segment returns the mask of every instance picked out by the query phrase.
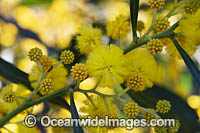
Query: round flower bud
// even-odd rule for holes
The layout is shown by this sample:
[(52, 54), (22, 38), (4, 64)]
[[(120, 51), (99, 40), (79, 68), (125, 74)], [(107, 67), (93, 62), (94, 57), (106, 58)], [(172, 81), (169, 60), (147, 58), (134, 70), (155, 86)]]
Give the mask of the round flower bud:
[(88, 75), (88, 71), (87, 67), (83, 64), (77, 64), (74, 66), (72, 66), (71, 73), (72, 77), (76, 80), (80, 81), (86, 79)]
[(196, 13), (196, 12), (200, 7), (200, 1), (198, 0), (191, 0), (187, 1), (187, 2), (184, 7), (185, 10), (187, 14), (192, 14)]
[(155, 127), (154, 128), (155, 133), (167, 133), (167, 129), (168, 128), (164, 127), (157, 126)]
[(4, 93), (2, 97), (3, 101), (10, 103), (14, 102), (15, 98), (15, 93), (11, 90), (7, 91), (6, 93)]
[(30, 49), (28, 53), (29, 58), (30, 60), (35, 62), (39, 60), (43, 55), (42, 50), (36, 47), (31, 49)]
[(157, 17), (155, 20), (153, 25), (154, 29), (155, 32), (158, 33), (166, 31), (170, 26), (170, 21), (169, 23), (168, 18), (160, 16), (161, 17)]
[(72, 52), (69, 50), (65, 50), (61, 53), (60, 58), (60, 60), (62, 60), (64, 64), (69, 64), (73, 63), (74, 59), (74, 55), (73, 52)]
[(129, 102), (125, 104), (123, 110), (124, 110), (124, 114), (129, 118), (136, 118), (138, 116), (139, 112), (139, 108), (137, 103), (133, 102)]
[(143, 29), (144, 31), (145, 26), (144, 22), (140, 20), (137, 22), (137, 30), (141, 32)]
[(135, 76), (131, 76), (128, 80), (127, 83), (129, 87), (130, 85), (131, 89), (132, 90), (136, 92), (139, 91), (143, 91), (145, 89), (144, 84), (144, 79), (139, 75), (133, 75)]
[(40, 59), (40, 62), (42, 66), (42, 68), (45, 70), (43, 71), (48, 71), (51, 67), (52, 65), (53, 67), (53, 62), (52, 58), (49, 57), (44, 55), (44, 57), (43, 55)]
[(52, 79), (48, 78), (45, 78), (45, 80), (44, 78), (40, 84), (40, 92), (43, 96), (44, 95), (51, 93), (54, 89), (54, 87)]
[(149, 41), (146, 45), (148, 51), (153, 55), (160, 54), (162, 51), (164, 45), (163, 44), (161, 40), (159, 39), (153, 39)]
[[(148, 122), (149, 124), (152, 119), (156, 119), (156, 117), (152, 114), (147, 112), (143, 112), (143, 118), (146, 119), (147, 124)], [(151, 109), (152, 111), (154, 110), (152, 109)]]
[(175, 120), (175, 126), (168, 127), (168, 133), (178, 133), (179, 127), (180, 129), (180, 124), (179, 120)]
[(171, 105), (169, 101), (165, 100), (159, 100), (156, 105), (156, 111), (157, 111), (164, 114), (169, 112), (171, 108)]
[(151, 8), (157, 8), (159, 10), (164, 7), (165, 3), (165, 0), (149, 0), (149, 4)]

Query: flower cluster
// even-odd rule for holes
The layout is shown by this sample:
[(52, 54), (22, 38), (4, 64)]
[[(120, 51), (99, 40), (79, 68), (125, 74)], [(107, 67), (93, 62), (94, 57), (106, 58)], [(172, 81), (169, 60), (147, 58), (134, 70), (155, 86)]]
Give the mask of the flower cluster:
[(114, 39), (121, 38), (125, 38), (130, 31), (130, 27), (129, 22), (127, 19), (127, 17), (123, 15), (120, 15), (116, 17), (115, 20), (108, 22), (106, 26), (107, 34), (107, 35), (112, 37)]
[[(168, 9), (166, 0), (147, 0), (151, 11), (153, 11), (152, 22), (150, 23), (141, 17), (141, 20), (134, 20), (137, 16), (136, 5), (132, 5), (136, 1), (130, 1), (130, 14), (122, 15), (121, 13), (108, 21), (99, 25), (98, 23), (82, 23), (77, 26), (79, 30), (74, 35), (74, 39), (70, 47), (65, 47), (65, 50), (57, 49), (54, 52), (58, 54), (48, 53), (35, 46), (31, 47), (26, 55), (33, 64), (30, 74), (23, 73), (25, 78), (17, 77), (16, 82), (24, 83), (29, 90), (32, 90), (25, 93), (22, 86), (12, 87), (16, 85), (8, 85), (2, 88), (0, 92), (0, 105), (8, 104), (13, 109), (21, 104), (20, 109), (22, 105), (30, 106), (26, 103), (34, 103), (33, 100), (38, 98), (42, 99), (51, 96), (56, 96), (62, 92), (63, 94), (57, 99), (53, 99), (53, 103), (61, 105), (67, 105), (66, 99), (70, 99), (70, 108), (71, 113), (78, 111), (80, 118), (95, 117), (103, 118), (108, 115), (111, 118), (128, 118), (132, 119), (138, 118), (145, 119), (148, 125), (152, 119), (159, 119), (167, 114), (174, 113), (172, 110), (175, 101), (170, 99), (166, 100), (155, 97), (147, 101), (157, 88), (153, 86), (160, 79), (158, 74), (168, 73), (168, 69), (160, 73), (161, 61), (165, 57), (175, 64), (173, 61), (178, 61), (175, 57), (183, 57), (185, 61), (193, 62), (189, 57), (195, 53), (200, 43), (200, 16), (200, 0), (176, 0), (173, 7), (167, 12), (163, 11)], [(152, 127), (155, 133), (174, 133), (179, 132), (180, 124), (178, 119), (174, 127)], [(111, 127), (85, 127), (86, 132), (107, 132), (111, 130), (115, 130), (116, 126)], [(72, 104), (74, 99), (78, 102), (82, 101), (79, 108), (74, 109)], [(11, 112), (6, 106), (6, 110), (0, 111), (0, 117), (7, 115), (6, 111)], [(196, 68), (193, 63), (186, 64), (192, 68), (192, 74), (196, 76), (193, 72)], [(89, 85), (83, 89), (81, 86), (83, 82), (88, 82)], [(32, 113), (33, 109), (28, 108), (25, 113)], [(11, 79), (9, 74), (5, 79)], [(85, 96), (82, 100), (81, 92)], [(77, 93), (78, 99), (72, 98), (76, 96)], [(147, 103), (151, 101), (151, 106)], [(55, 111), (50, 110), (50, 114)], [(179, 83), (175, 82), (172, 86)], [(131, 30), (133, 33), (130, 37)], [(166, 84), (170, 82), (166, 80)], [(24, 93), (19, 93), (19, 90)], [(70, 91), (70, 98), (68, 94)], [(142, 107), (143, 104), (146, 108)]]

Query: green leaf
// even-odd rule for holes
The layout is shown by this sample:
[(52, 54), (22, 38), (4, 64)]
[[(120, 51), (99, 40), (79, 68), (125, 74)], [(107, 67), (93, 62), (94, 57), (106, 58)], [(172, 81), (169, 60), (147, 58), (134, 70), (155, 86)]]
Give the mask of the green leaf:
[(139, 0), (130, 0), (130, 12), (131, 22), (132, 26), (133, 38), (137, 38), (136, 27), (137, 29), (137, 24), (138, 14), (139, 4)]
[[(70, 109), (72, 117), (72, 119), (80, 119), (75, 105), (73, 94), (73, 90), (68, 91), (70, 92)], [(75, 124), (73, 124), (73, 127), (74, 133), (84, 133), (83, 128), (78, 125), (79, 126), (75, 126)]]
[[(32, 91), (33, 89), (31, 86), (31, 85), (28, 79), (28, 74), (22, 71), (16, 67), (12, 64), (6, 61), (1, 58), (0, 59), (0, 76), (4, 77), (6, 79), (11, 82), (24, 85), (30, 90)], [(59, 96), (57, 96), (57, 97), (51, 100), (50, 102), (51, 102), (60, 106), (64, 108), (69, 110), (69, 105), (63, 97)]]
[(34, 5), (40, 5), (49, 4), (54, 0), (21, 0), (20, 4), (23, 5), (31, 6)]
[(200, 72), (199, 70), (188, 54), (186, 52), (179, 44), (175, 38), (172, 38), (172, 40), (176, 47), (183, 59), (187, 67), (191, 73), (194, 80), (198, 88), (200, 89)]
[(0, 59), (0, 75), (6, 79), (14, 83), (18, 83), (22, 84), (26, 86), (31, 90), (34, 90), (31, 87), (30, 83), (28, 79), (28, 74), (25, 73), (17, 68), (12, 64), (8, 62), (7, 62), (1, 58)]
[(158, 100), (163, 99), (169, 100), (172, 106), (172, 107), (169, 113), (165, 114), (158, 114), (163, 118), (170, 118), (175, 119), (173, 118), (180, 120), (181, 124), (181, 126), (179, 132), (182, 133), (193, 133), (199, 131), (200, 131), (200, 125), (198, 121), (198, 117), (195, 111), (181, 98), (175, 94), (165, 88), (164, 88), (157, 86), (153, 86), (153, 88), (149, 88), (146, 90), (142, 92), (138, 92), (134, 93), (135, 92), (129, 91), (128, 93), (132, 98), (132, 99), (140, 105), (146, 108), (154, 108), (155, 110), (155, 106)]

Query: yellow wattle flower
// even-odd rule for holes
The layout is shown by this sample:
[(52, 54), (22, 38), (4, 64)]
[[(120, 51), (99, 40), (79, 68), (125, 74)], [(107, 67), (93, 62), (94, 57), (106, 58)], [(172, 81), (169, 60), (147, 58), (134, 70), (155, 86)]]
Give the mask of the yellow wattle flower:
[(100, 46), (95, 49), (94, 50), (88, 58), (86, 65), (88, 69), (89, 75), (90, 77), (94, 77), (98, 80), (101, 78), (100, 86), (104, 87), (106, 86), (111, 88), (114, 87), (115, 83), (115, 79), (119, 84), (122, 84), (124, 82), (124, 78), (128, 73), (128, 71), (126, 67), (127, 66), (125, 58), (123, 54), (123, 50), (113, 44), (110, 44), (110, 45), (103, 47), (105, 46)]
[(0, 97), (4, 102), (9, 103), (14, 103), (16, 99), (16, 96), (14, 91), (12, 85), (8, 85), (4, 87), (3, 87), (0, 93)]
[(92, 50), (98, 46), (103, 44), (102, 41), (102, 31), (98, 28), (93, 28), (92, 25), (88, 25), (90, 26), (84, 26), (81, 28), (79, 33), (80, 35), (76, 38), (78, 46), (77, 46), (80, 51), (80, 53), (85, 54), (89, 54)]
[(112, 37), (113, 39), (117, 39), (118, 37), (121, 38), (125, 38), (130, 31), (130, 25), (128, 20), (126, 16), (122, 15), (120, 15), (116, 17), (115, 20), (108, 22), (106, 27), (107, 33), (107, 35)]
[[(66, 86), (67, 82), (67, 75), (68, 73), (66, 69), (63, 64), (60, 64), (54, 68), (47, 74), (46, 78), (48, 78), (52, 79), (52, 81), (54, 85), (55, 88), (53, 89), (56, 90), (60, 89)], [(32, 73), (29, 76), (29, 81), (31, 82), (31, 86), (34, 88), (36, 85), (40, 75), (40, 71), (37, 65), (34, 65), (32, 69)], [(53, 64), (55, 64), (58, 62), (54, 59), (51, 60), (53, 60)]]
[[(93, 101), (94, 105), (92, 105), (92, 103), (88, 100), (83, 101), (83, 105), (80, 109), (79, 111), (82, 113), (87, 114), (80, 117), (83, 118), (87, 118), (87, 116), (92, 116), (90, 117), (95, 118), (97, 116), (98, 116), (100, 120), (100, 118), (104, 119), (105, 116), (108, 116), (110, 118), (116, 119), (118, 118), (117, 111), (117, 105), (113, 103), (112, 104), (112, 99), (110, 98), (106, 98), (111, 115), (110, 116), (106, 108), (103, 98), (99, 96), (90, 96), (91, 100)], [(107, 132), (112, 129), (114, 128), (112, 127), (86, 127), (85, 129), (90, 132), (98, 132), (96, 131), (103, 132)]]
[[(192, 56), (195, 52), (197, 48), (200, 43), (200, 37), (199, 39), (200, 33), (199, 27), (200, 23), (200, 19), (199, 14), (200, 16), (200, 11), (199, 9), (196, 13), (191, 15), (187, 15), (187, 18), (182, 20), (179, 23), (179, 27), (174, 31), (179, 32), (181, 32), (181, 34), (177, 35), (177, 37), (176, 38), (181, 47), (186, 51), (188, 55)], [(175, 57), (181, 58), (181, 57), (178, 51), (172, 41), (168, 39), (164, 39), (164, 40), (166, 43), (166, 50), (170, 56), (174, 58)]]
[(130, 52), (125, 55), (127, 62), (127, 64), (126, 62), (129, 72), (129, 77), (128, 75), (127, 79), (132, 76), (137, 75), (138, 75), (143, 78), (144, 82), (144, 87), (152, 87), (153, 85), (153, 83), (156, 77), (157, 66), (156, 62), (154, 58), (146, 49), (142, 48), (138, 48)]

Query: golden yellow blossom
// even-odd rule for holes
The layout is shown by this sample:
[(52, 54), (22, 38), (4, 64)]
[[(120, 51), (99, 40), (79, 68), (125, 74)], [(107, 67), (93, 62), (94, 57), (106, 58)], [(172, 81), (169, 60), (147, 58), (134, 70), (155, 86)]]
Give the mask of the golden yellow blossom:
[[(55, 90), (61, 89), (62, 88), (66, 86), (67, 82), (67, 74), (68, 74), (66, 69), (65, 68), (63, 64), (60, 64), (54, 68), (48, 73), (46, 78), (48, 78), (52, 79), (53, 85), (54, 83)], [(37, 65), (34, 65), (32, 69), (32, 73), (29, 76), (29, 81), (31, 82), (31, 86), (34, 88), (36, 85), (40, 75), (40, 71)], [(53, 60), (53, 64), (55, 64), (58, 62), (54, 59), (51, 60)]]
[(120, 15), (116, 17), (115, 20), (108, 22), (106, 27), (107, 33), (107, 35), (112, 37), (113, 39), (117, 39), (118, 37), (121, 38), (125, 38), (130, 31), (130, 27), (129, 22), (127, 19), (128, 18), (123, 15)]
[(77, 37), (78, 48), (82, 54), (88, 54), (95, 48), (100, 45), (102, 45), (102, 41), (101, 39), (102, 35), (102, 31), (98, 28), (93, 28), (92, 25), (88, 25), (90, 26), (84, 26), (81, 28), (79, 33), (81, 34), (78, 36)]
[(127, 66), (125, 58), (123, 54), (123, 50), (113, 44), (106, 46), (101, 46), (95, 49), (88, 58), (87, 62), (86, 63), (87, 68), (88, 68), (90, 78), (91, 77), (96, 77), (97, 79), (101, 79), (100, 86), (105, 87), (105, 86), (110, 87), (114, 87), (114, 80), (115, 80), (120, 84), (124, 82), (124, 77), (127, 75), (128, 71), (126, 67)]
[(154, 81), (156, 77), (157, 65), (155, 60), (154, 57), (149, 54), (146, 49), (142, 48), (138, 48), (126, 54), (125, 56), (127, 60), (127, 65), (129, 70), (129, 74), (128, 78), (129, 77), (137, 75), (141, 75), (139, 76), (142, 77), (144, 81), (144, 87), (152, 87)]

